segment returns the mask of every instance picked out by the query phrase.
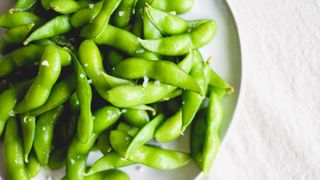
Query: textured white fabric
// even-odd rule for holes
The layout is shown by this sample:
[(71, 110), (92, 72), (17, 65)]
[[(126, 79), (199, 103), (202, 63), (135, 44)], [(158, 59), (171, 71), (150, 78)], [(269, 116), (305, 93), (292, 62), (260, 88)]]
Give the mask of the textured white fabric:
[(215, 163), (212, 174), (209, 179), (222, 180), (320, 180), (320, 42), (320, 0), (229, 0), (230, 5), (235, 15), (239, 28), (244, 63), (245, 83), (245, 92), (241, 104), (240, 112), (229, 130), (227, 137)]

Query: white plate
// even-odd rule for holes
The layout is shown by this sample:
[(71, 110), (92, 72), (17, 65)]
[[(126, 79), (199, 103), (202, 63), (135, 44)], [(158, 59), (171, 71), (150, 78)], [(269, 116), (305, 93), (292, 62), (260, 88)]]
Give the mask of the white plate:
[[(211, 67), (235, 87), (236, 91), (233, 95), (226, 97), (223, 101), (224, 111), (224, 115), (221, 132), (220, 131), (221, 137), (224, 137), (234, 115), (237, 106), (241, 87), (242, 71), (240, 44), (236, 24), (227, 3), (223, 0), (197, 0), (192, 10), (186, 14), (182, 15), (185, 19), (193, 19), (208, 18), (216, 20), (218, 28), (217, 29), (217, 34), (213, 41), (208, 45), (201, 49), (204, 59), (212, 56), (214, 60)], [(189, 165), (172, 171), (160, 171), (139, 165), (133, 165), (122, 169), (126, 171), (130, 176), (132, 180), (152, 179), (153, 180), (191, 180), (201, 176), (199, 169), (195, 165), (194, 163), (190, 163)], [(189, 133), (187, 133), (182, 137), (173, 143), (163, 145), (162, 147), (173, 149), (178, 149), (184, 151), (189, 151)], [(49, 177), (52, 179), (60, 179), (64, 173), (64, 169), (55, 172), (51, 172), (48, 170), (43, 170), (39, 176), (34, 179), (45, 179)], [(2, 0), (0, 3), (0, 14), (8, 10), (12, 1), (6, 0)], [(101, 155), (99, 154), (89, 154), (88, 163), (91, 164)], [(3, 168), (3, 164), (0, 164), (0, 174), (2, 177), (4, 173)], [(1, 155), (0, 160), (2, 163), (2, 157)]]

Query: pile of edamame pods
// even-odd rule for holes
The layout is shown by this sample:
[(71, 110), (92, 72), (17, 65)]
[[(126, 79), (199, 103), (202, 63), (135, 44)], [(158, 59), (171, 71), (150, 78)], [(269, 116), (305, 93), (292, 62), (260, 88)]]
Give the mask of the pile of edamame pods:
[[(222, 118), (221, 98), (233, 92), (233, 88), (211, 69), (209, 65), (210, 61), (205, 62), (198, 49), (207, 44), (213, 39), (216, 32), (216, 22), (210, 19), (186, 20), (176, 15), (189, 11), (193, 7), (194, 0), (17, 0), (14, 7), (0, 16), (0, 27), (8, 29), (1, 38), (0, 83), (0, 134), (4, 140), (4, 161), (8, 179), (15, 180), (29, 179), (36, 176), (41, 168), (48, 168), (54, 170), (66, 167), (65, 179), (71, 180), (92, 179), (106, 179), (119, 180), (129, 179), (128, 175), (116, 169), (134, 164), (142, 164), (160, 170), (171, 170), (184, 166), (193, 160), (204, 173), (208, 174), (220, 144), (219, 129)], [(176, 140), (191, 126), (190, 151), (181, 152), (160, 148), (161, 143)], [(86, 162), (90, 151), (100, 151), (105, 155), (89, 168)], [(159, 142), (159, 146), (147, 144), (153, 139)]]

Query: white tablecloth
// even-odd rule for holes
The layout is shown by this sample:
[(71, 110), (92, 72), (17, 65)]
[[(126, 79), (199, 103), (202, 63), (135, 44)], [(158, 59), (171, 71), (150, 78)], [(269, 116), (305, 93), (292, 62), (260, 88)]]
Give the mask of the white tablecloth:
[(320, 0), (230, 0), (229, 2), (234, 13), (239, 27), (244, 64), (245, 82), (245, 91), (238, 116), (234, 121), (228, 133), (214, 166), (212, 176), (208, 179), (222, 180), (320, 180), (320, 42)]

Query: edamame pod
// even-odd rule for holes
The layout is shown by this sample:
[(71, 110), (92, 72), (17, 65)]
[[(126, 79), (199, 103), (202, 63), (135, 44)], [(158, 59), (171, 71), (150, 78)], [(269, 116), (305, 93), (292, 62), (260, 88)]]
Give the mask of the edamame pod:
[(38, 175), (41, 169), (41, 166), (36, 157), (34, 154), (35, 153), (31, 153), (29, 156), (27, 167), (27, 170), (30, 176), (30, 177), (34, 177)]
[(24, 25), (9, 29), (4, 35), (3, 37), (2, 37), (5, 42), (9, 44), (17, 44), (23, 42), (27, 37), (34, 26), (36, 24), (32, 23), (30, 24), (28, 24)]
[(114, 169), (130, 165), (134, 164), (135, 163), (131, 161), (121, 157), (120, 155), (112, 151), (112, 152), (109, 153), (105, 155), (94, 163), (90, 168), (86, 175), (89, 175), (104, 171), (112, 169)]
[(114, 13), (112, 17), (112, 21), (114, 22), (115, 26), (121, 28), (125, 28), (129, 23), (133, 14), (134, 14), (134, 10), (136, 3), (139, 0), (122, 0), (119, 6), (115, 12)]
[(28, 159), (29, 154), (31, 151), (33, 145), (35, 133), (36, 127), (35, 128), (36, 122), (36, 118), (33, 116), (23, 115), (21, 120), (22, 120), (21, 124), (23, 136), (24, 158), (26, 163), (28, 163)]
[(30, 34), (30, 36), (25, 40), (23, 44), (26, 45), (32, 41), (44, 39), (53, 37), (57, 35), (63, 34), (71, 30), (71, 25), (69, 21), (69, 16), (64, 15), (60, 15), (52, 19), (45, 24), (40, 27)]
[(29, 175), (26, 169), (26, 166), (24, 162), (22, 143), (20, 138), (18, 129), (17, 120), (13, 118), (10, 118), (6, 126), (4, 141), (4, 162), (8, 178), (12, 180), (26, 180), (30, 179)]
[(77, 124), (77, 137), (78, 135), (80, 141), (84, 143), (85, 142), (91, 137), (93, 129), (93, 118), (91, 110), (92, 96), (92, 90), (85, 73), (83, 69), (75, 56), (73, 54), (74, 65), (76, 73), (76, 91), (78, 99), (80, 103), (80, 113), (79, 118)]
[(83, 9), (82, 9), (78, 11), (71, 16), (70, 21), (73, 27), (74, 27), (78, 28), (83, 26), (87, 24), (92, 22), (94, 19), (99, 13), (102, 7), (103, 3), (103, 1), (100, 1), (94, 4), (88, 6), (90, 7)]
[(75, 79), (72, 75), (64, 79), (59, 82), (53, 87), (48, 99), (45, 104), (36, 109), (32, 110), (29, 114), (35, 116), (37, 116), (44, 113), (45, 112), (57, 107), (61, 105), (67, 101), (71, 95), (75, 88)]
[(73, 0), (51, 0), (49, 4), (50, 8), (55, 11), (61, 14), (70, 14), (75, 12), (79, 10), (80, 8), (80, 6), (78, 2)]
[(138, 127), (142, 127), (148, 123), (150, 119), (147, 111), (145, 110), (130, 109), (126, 109), (122, 116), (126, 122), (133, 126)]
[(143, 145), (149, 141), (154, 137), (154, 134), (158, 126), (162, 123), (164, 119), (164, 115), (162, 114), (160, 114), (157, 116), (144, 126), (139, 130), (139, 131), (134, 137), (127, 148), (124, 153), (125, 158), (126, 158)]
[(108, 26), (110, 18), (113, 13), (117, 8), (119, 5), (121, 1), (122, 0), (104, 0), (103, 6), (102, 7), (99, 13), (90, 24), (86, 25), (81, 31), (81, 36), (85, 37), (86, 38), (95, 38), (99, 36), (104, 30), (106, 26)]
[(24, 98), (15, 108), (15, 112), (18, 113), (24, 113), (28, 111), (32, 110), (44, 104), (50, 95), (51, 89), (57, 80), (60, 74), (61, 68), (61, 61), (59, 53), (57, 49), (54, 45), (48, 45), (44, 51), (43, 54), (39, 69), (39, 72), (37, 77), (29, 89)]
[(215, 35), (216, 31), (216, 24), (214, 21), (210, 21), (199, 26), (189, 33), (178, 35), (171, 36), (160, 39), (154, 40), (145, 40), (139, 39), (139, 41), (143, 47), (149, 51), (163, 55), (172, 56), (176, 56), (183, 55), (187, 53), (191, 50), (194, 50), (199, 48), (207, 44), (212, 40)]
[(153, 3), (152, 1), (151, 6), (156, 8), (170, 12), (170, 11), (174, 11), (179, 14), (180, 14), (184, 13), (188, 11), (193, 7), (194, 1), (195, 0), (153, 0)]
[(137, 79), (145, 77), (154, 79), (158, 80), (162, 83), (164, 83), (188, 90), (194, 91), (199, 93), (203, 93), (200, 88), (197, 82), (189, 75), (177, 65), (175, 63), (168, 61), (158, 61), (148, 60), (140, 58), (131, 58), (121, 61), (118, 66), (116, 66), (114, 70), (114, 74), (119, 77), (127, 79)]
[(32, 13), (28, 12), (15, 12), (11, 13), (9, 12), (0, 16), (0, 27), (9, 28), (14, 28), (23, 25), (35, 23), (33, 24), (39, 24), (41, 21), (41, 19), (37, 16)]
[(14, 112), (13, 110), (16, 104), (16, 103), (26, 91), (29, 86), (31, 83), (31, 81), (24, 81), (26, 82), (22, 82), (6, 90), (0, 94), (0, 136), (1, 136), (4, 129), (6, 123), (10, 116), (15, 116)]
[(60, 106), (47, 112), (41, 115), (37, 121), (36, 126), (34, 142), (34, 148), (37, 158), (39, 162), (42, 166), (46, 166), (48, 164), (49, 160), (49, 156), (52, 149), (52, 143), (54, 131), (55, 126), (62, 112), (64, 106)]
[[(152, 146), (143, 145), (131, 154), (127, 159), (134, 162), (143, 164), (150, 167), (160, 170), (166, 170), (175, 169), (184, 165), (190, 162), (191, 158), (190, 158), (189, 154), (185, 153), (168, 150), (167, 150)], [(125, 132), (117, 131), (111, 131), (110, 136), (111, 144), (114, 150), (119, 153), (123, 153), (125, 149), (127, 149), (128, 146), (131, 140), (130, 136), (128, 136)], [(122, 156), (125, 154), (121, 154)]]
[(156, 130), (155, 135), (155, 139), (159, 142), (166, 142), (171, 141), (176, 139), (181, 135), (182, 119), (182, 110), (180, 109), (179, 111), (172, 116), (170, 117)]
[(17, 0), (15, 6), (15, 11), (24, 11), (29, 9), (38, 1), (36, 0)]

